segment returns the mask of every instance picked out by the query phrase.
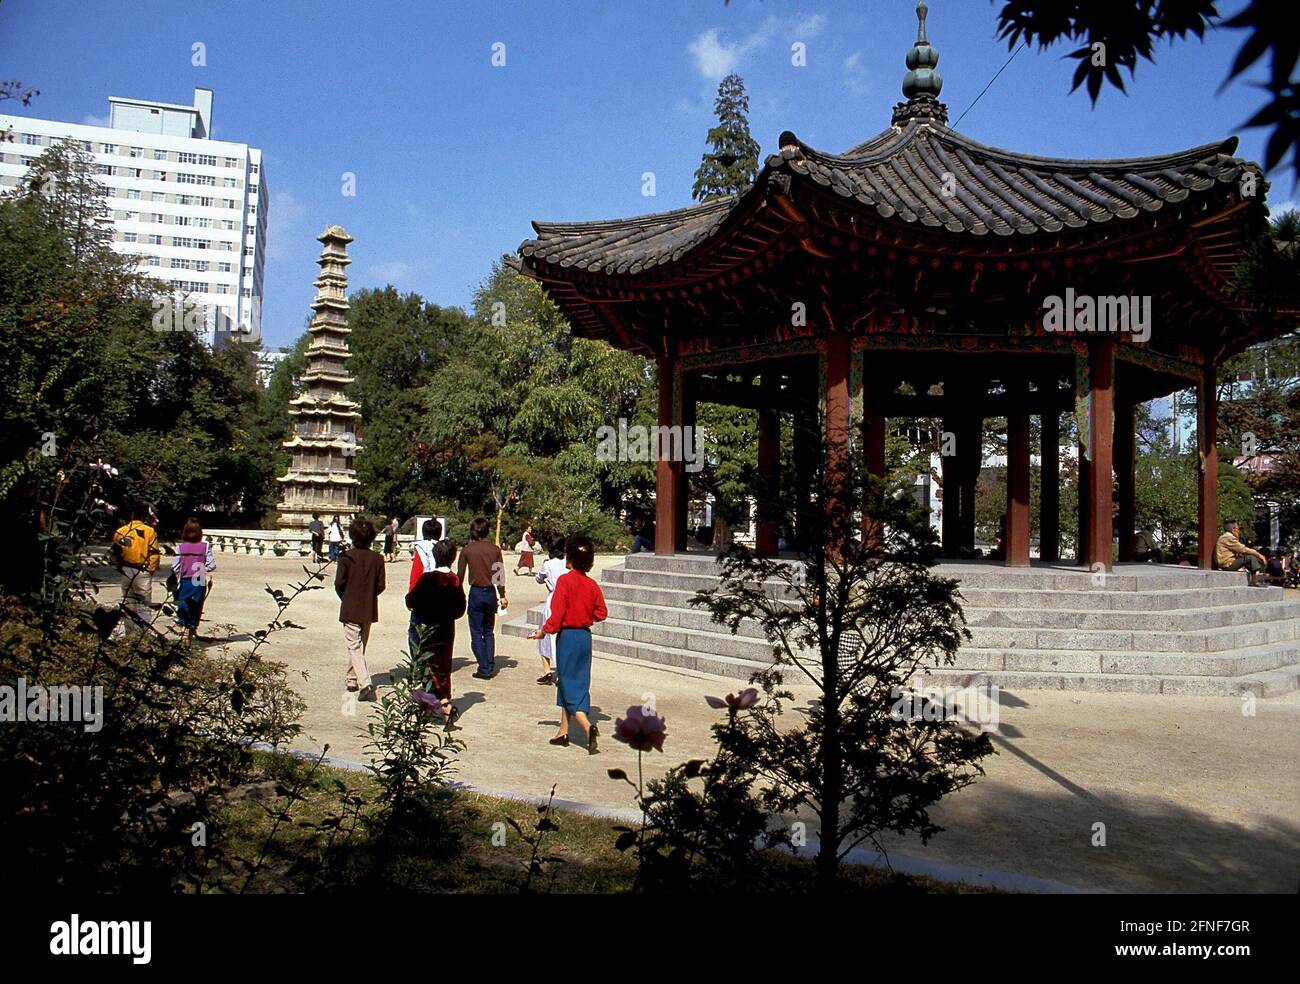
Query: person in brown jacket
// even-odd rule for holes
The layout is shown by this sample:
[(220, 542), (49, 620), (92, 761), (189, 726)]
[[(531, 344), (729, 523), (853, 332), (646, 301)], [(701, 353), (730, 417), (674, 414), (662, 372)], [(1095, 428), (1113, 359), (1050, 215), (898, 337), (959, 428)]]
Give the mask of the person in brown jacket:
[(375, 701), (376, 697), (365, 658), (371, 625), (379, 620), (378, 597), (386, 588), (383, 556), (370, 549), (377, 535), (372, 521), (359, 517), (351, 523), (350, 531), (352, 546), (339, 557), (334, 588), (341, 601), (339, 621), (343, 624), (349, 659), (346, 686), (348, 691), (359, 691), (357, 699), (361, 701)]

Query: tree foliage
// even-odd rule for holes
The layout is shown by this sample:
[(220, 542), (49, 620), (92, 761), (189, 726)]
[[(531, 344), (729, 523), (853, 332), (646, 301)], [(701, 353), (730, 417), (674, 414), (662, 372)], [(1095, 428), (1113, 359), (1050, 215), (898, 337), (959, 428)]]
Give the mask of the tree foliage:
[(696, 172), (692, 195), (697, 201), (703, 202), (740, 193), (752, 184), (758, 173), (759, 146), (750, 133), (748, 119), (749, 103), (742, 78), (734, 73), (722, 78), (715, 102), (715, 113), (719, 122), (706, 134), (710, 147)]
[(1014, 50), (1021, 42), (1044, 49), (1062, 39), (1082, 44), (1068, 55), (1078, 61), (1072, 91), (1084, 84), (1094, 105), (1105, 83), (1125, 92), (1122, 68), (1133, 78), (1139, 56), (1153, 63), (1154, 42), (1203, 38), (1208, 28), (1219, 26), (1250, 32), (1229, 69), (1225, 86), (1268, 53), (1271, 59), (1268, 80), (1260, 86), (1269, 94), (1269, 100), (1244, 126), (1272, 128), (1265, 152), (1264, 168), (1272, 171), (1292, 150), (1292, 165), (1297, 181), (1300, 176), (1300, 115), (1300, 89), (1293, 75), (1300, 53), (1300, 35), (1294, 30), (1294, 4), (1286, 0), (1252, 0), (1235, 16), (1221, 21), (1216, 0), (1124, 0), (1103, 4), (1081, 0), (1004, 0), (998, 15), (999, 36)]

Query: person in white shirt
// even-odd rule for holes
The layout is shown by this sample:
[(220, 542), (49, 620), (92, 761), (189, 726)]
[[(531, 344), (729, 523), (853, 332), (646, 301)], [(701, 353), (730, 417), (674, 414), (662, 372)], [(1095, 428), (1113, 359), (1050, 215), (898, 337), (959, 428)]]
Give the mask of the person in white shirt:
[[(413, 548), (413, 555), (408, 584), (408, 592), (413, 591), (423, 574), (434, 571), (436, 567), (434, 552), (434, 545), (442, 539), (444, 531), (442, 521), (435, 519), (428, 519), (423, 522), (419, 531), (421, 538), (415, 541)], [(420, 650), (419, 621), (414, 611), (412, 611), (408, 631), (408, 642), (410, 654), (415, 654)]]
[[(535, 579), (538, 583), (547, 585), (548, 594), (542, 611), (542, 624), (546, 623), (551, 614), (551, 602), (559, 577), (565, 574), (567, 569), (565, 559), (565, 537), (559, 536), (552, 539), (548, 552), (548, 557), (535, 575)], [(550, 685), (555, 682), (554, 669), (554, 635), (544, 635), (537, 641), (543, 668), (543, 674), (536, 682), (542, 685)]]
[(339, 517), (336, 513), (332, 519), (327, 531), (327, 537), (330, 561), (338, 561), (341, 551), (344, 537)]

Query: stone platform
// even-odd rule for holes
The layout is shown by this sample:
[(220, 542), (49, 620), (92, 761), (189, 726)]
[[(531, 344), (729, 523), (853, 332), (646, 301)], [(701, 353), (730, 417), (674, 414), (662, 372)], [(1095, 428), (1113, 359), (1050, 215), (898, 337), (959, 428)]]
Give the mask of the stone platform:
[[(972, 640), (959, 651), (953, 667), (930, 668), (918, 684), (948, 686), (990, 682), (1003, 688), (1228, 696), (1249, 693), (1265, 698), (1300, 689), (1300, 601), (1288, 599), (1281, 588), (1248, 587), (1243, 574), (1154, 565), (1120, 565), (1103, 579), (1068, 563), (1008, 568), (988, 562), (954, 562), (938, 566), (939, 574), (958, 578)], [(712, 553), (682, 553), (669, 557), (638, 553), (604, 570), (600, 578), (611, 616), (592, 630), (595, 652), (745, 679), (772, 660), (771, 649), (756, 623), (743, 624), (736, 636), (712, 621), (708, 611), (688, 604), (695, 592), (717, 584), (718, 567)], [(522, 636), (540, 623), (541, 607), (534, 607), (523, 619), (502, 626), (505, 633)]]

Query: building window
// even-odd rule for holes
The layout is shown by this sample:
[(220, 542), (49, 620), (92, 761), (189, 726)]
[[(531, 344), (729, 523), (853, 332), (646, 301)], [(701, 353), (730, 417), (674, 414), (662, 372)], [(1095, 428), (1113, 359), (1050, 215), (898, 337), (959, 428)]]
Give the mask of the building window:
[(147, 242), (152, 245), (162, 245), (162, 236), (158, 234), (149, 234), (147, 238)]
[(194, 243), (193, 239), (186, 237), (172, 237), (172, 245), (175, 247), (184, 247), (189, 248), (193, 247)]
[(137, 189), (128, 189), (126, 192), (127, 199), (134, 200), (139, 200), (141, 197), (141, 192)]
[(215, 178), (208, 175), (201, 175), (192, 173), (182, 172), (177, 175), (177, 183), (181, 183), (210, 186), (215, 185)]
[(123, 241), (131, 243), (137, 242), (138, 238), (136, 233), (132, 232), (125, 232), (123, 235)]
[(212, 220), (208, 218), (197, 217), (193, 219), (193, 226), (200, 228), (212, 228)]
[(109, 143), (103, 143), (101, 146), (101, 152), (105, 154), (116, 154), (117, 150), (117, 145)]
[(80, 149), (86, 152), (90, 152), (94, 149), (91, 141), (82, 140), (77, 142), (80, 147)]
[(130, 147), (128, 151), (128, 156), (134, 158), (140, 158), (144, 156), (144, 150), (140, 147)]
[(238, 179), (228, 177), (223, 179), (225, 188), (238, 188), (239, 186)]
[[(163, 161), (167, 160), (167, 151), (163, 150), (155, 150), (153, 153), (153, 159), (157, 161)], [(139, 156), (137, 154), (130, 155), (133, 157)]]
[(23, 144), (28, 145), (39, 146), (43, 145), (43, 138), (37, 134), (24, 133), (23, 136)]

